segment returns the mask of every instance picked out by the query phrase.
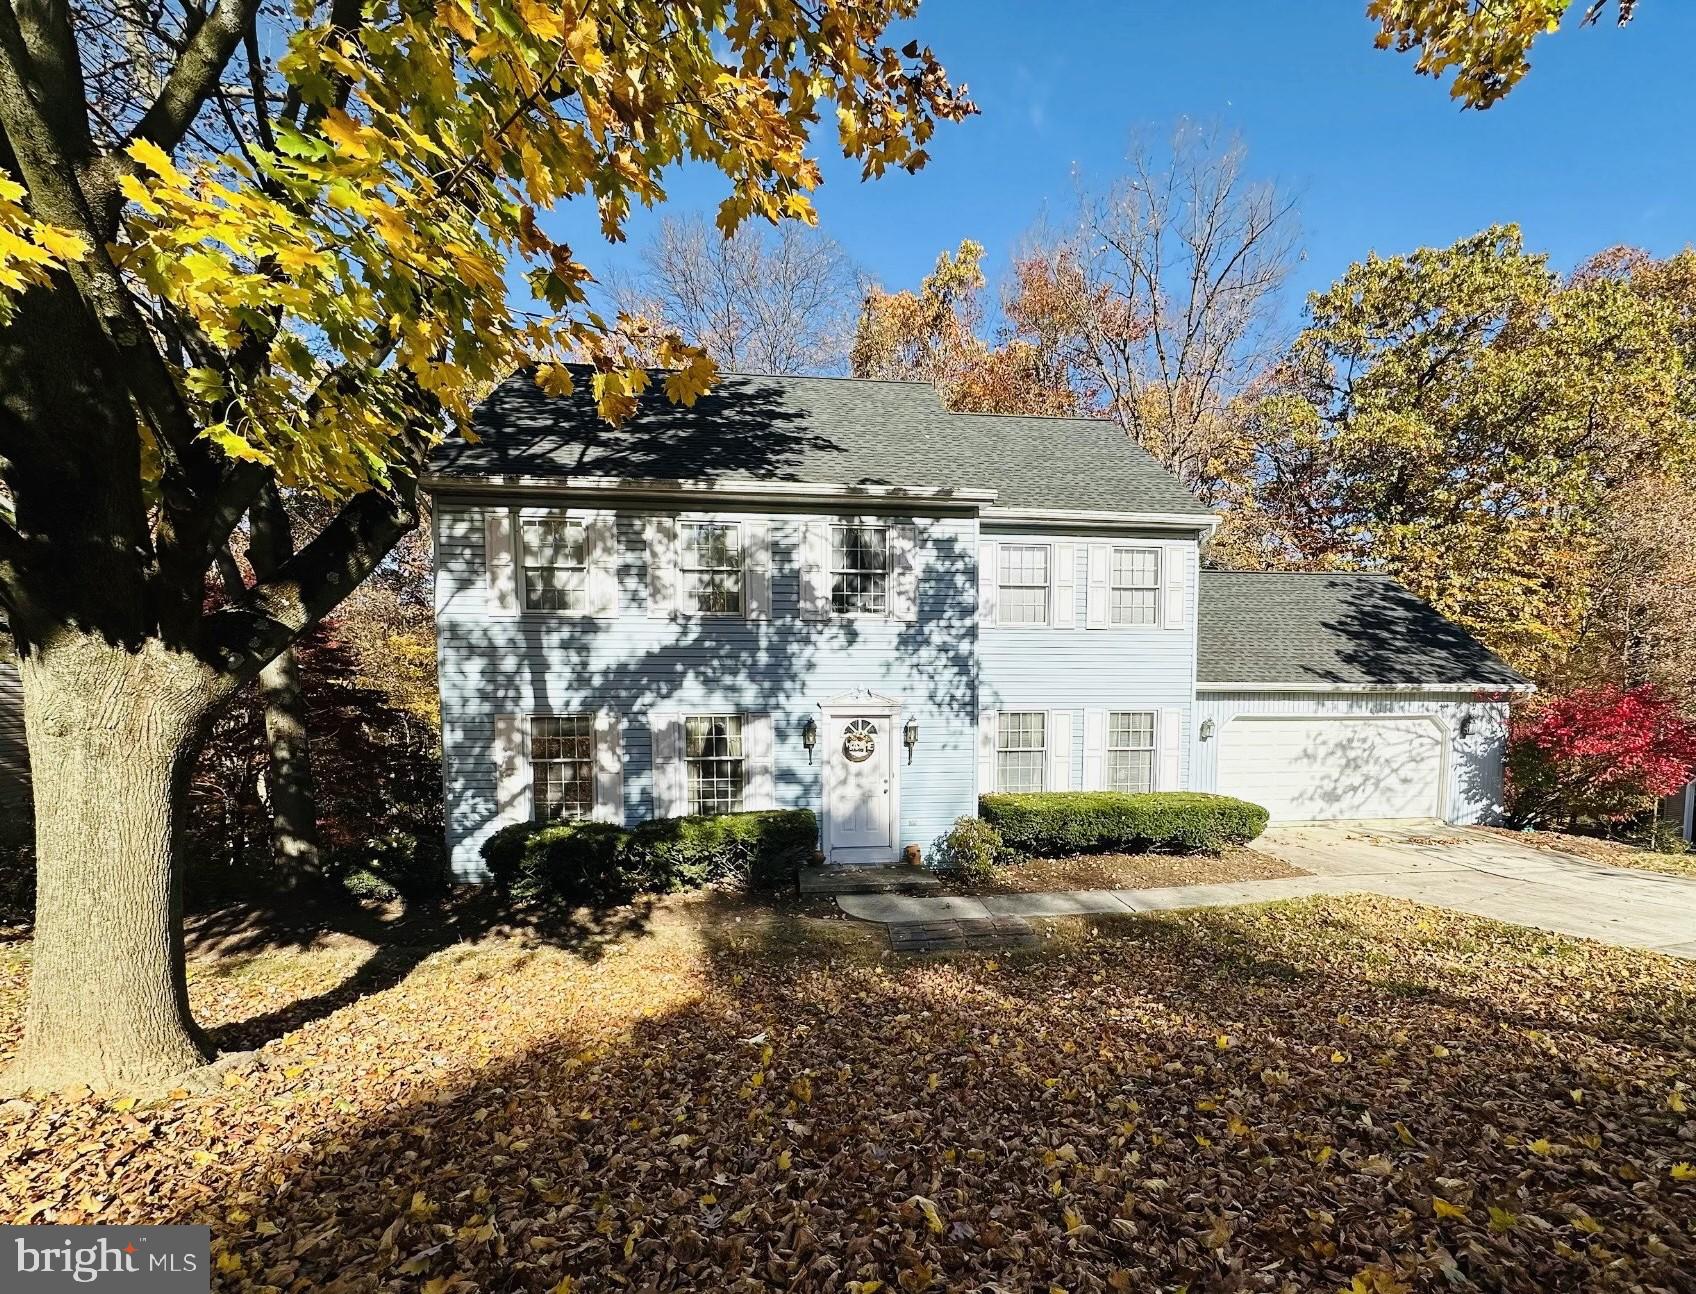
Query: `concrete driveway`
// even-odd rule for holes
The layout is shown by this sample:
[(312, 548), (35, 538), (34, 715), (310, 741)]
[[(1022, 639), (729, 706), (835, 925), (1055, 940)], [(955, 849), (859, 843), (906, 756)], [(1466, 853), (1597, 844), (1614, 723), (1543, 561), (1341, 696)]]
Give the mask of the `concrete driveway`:
[(1321, 824), (1270, 828), (1253, 847), (1322, 878), (1324, 886), (1377, 893), (1624, 946), (1645, 948), (1676, 956), (1696, 958), (1696, 880), (1610, 867), (1575, 856), (1534, 849), (1486, 831), (1402, 822)]

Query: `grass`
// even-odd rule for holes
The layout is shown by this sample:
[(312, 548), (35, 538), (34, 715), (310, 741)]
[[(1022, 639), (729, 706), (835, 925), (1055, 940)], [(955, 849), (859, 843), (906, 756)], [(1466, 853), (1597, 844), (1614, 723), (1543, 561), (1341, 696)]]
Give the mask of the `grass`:
[[(336, 997), (369, 953), (351, 942), (192, 965), (195, 1012), (224, 1037), (260, 1046), (216, 1091), (141, 1101), (73, 1092), (0, 1109), (0, 1221), (198, 1222), (212, 1226), (219, 1290), (592, 1291), (617, 1289), (1024, 1290), (1517, 1291), (1685, 1288), (1696, 1257), (1689, 1221), (1696, 1203), (1696, 966), (1386, 900), (1324, 899), (1149, 917), (1049, 922), (1030, 952), (898, 961), (865, 926), (698, 896), (660, 904), (637, 931), (584, 955), (508, 934), (435, 950), (395, 982), (292, 1026), (283, 999)], [(0, 963), (0, 1050), (15, 1031), (29, 952), (16, 944)]]

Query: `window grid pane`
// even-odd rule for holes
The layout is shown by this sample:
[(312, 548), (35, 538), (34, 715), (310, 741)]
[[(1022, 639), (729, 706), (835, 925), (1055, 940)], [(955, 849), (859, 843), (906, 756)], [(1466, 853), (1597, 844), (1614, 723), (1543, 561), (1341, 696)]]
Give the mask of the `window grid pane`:
[(685, 750), (690, 814), (698, 815), (741, 812), (745, 780), (742, 718), (735, 715), (686, 716), (685, 723)]
[(589, 716), (532, 716), (530, 741), (532, 773), (533, 815), (539, 821), (587, 818), (592, 812), (594, 803), (593, 728)]
[(997, 785), (999, 790), (1012, 793), (1039, 792), (1045, 789), (1046, 767), (1045, 737), (1046, 733), (1046, 715), (1042, 712), (1004, 712), (999, 716), (997, 739)]
[(831, 532), (830, 570), (833, 610), (839, 613), (884, 614), (887, 610), (887, 531), (885, 527), (862, 526), (833, 526)]
[(733, 523), (685, 523), (682, 529), (682, 561), (684, 606), (687, 611), (708, 614), (741, 614), (743, 607), (743, 560), (740, 525)]
[(1107, 785), (1110, 790), (1140, 793), (1152, 790), (1155, 738), (1155, 716), (1153, 712), (1109, 712), (1108, 723), (1106, 769)]
[(1160, 553), (1157, 549), (1121, 547), (1112, 550), (1110, 569), (1110, 597), (1109, 602), (1110, 624), (1132, 626), (1153, 625), (1158, 623), (1158, 595), (1160, 572)]
[(530, 517), (521, 520), (523, 575), (526, 609), (580, 611), (587, 609), (587, 547), (585, 523), (558, 517)]
[(998, 622), (1008, 625), (1045, 625), (1048, 621), (1050, 566), (1050, 549), (1045, 545), (1004, 545), (999, 550), (998, 593)]

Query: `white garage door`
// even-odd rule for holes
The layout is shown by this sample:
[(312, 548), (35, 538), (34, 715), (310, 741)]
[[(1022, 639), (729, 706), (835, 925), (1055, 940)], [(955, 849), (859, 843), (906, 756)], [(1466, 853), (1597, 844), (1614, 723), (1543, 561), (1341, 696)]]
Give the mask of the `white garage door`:
[(1238, 717), (1223, 726), (1217, 778), (1218, 791), (1263, 805), (1275, 821), (1422, 818), (1442, 816), (1443, 731), (1427, 718), (1323, 718), (1286, 719)]

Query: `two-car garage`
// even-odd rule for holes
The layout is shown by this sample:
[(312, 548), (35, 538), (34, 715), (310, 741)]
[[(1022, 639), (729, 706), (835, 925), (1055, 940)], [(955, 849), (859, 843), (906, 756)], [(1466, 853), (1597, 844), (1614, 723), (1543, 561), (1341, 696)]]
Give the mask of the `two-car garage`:
[(1274, 822), (1434, 819), (1465, 823), (1494, 820), (1501, 813), (1508, 696), (1529, 689), (1528, 683), (1469, 634), (1386, 577), (1360, 574), (1202, 571), (1200, 588), (1195, 737), (1190, 785), (1249, 800), (1266, 808)]

